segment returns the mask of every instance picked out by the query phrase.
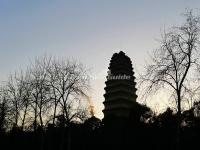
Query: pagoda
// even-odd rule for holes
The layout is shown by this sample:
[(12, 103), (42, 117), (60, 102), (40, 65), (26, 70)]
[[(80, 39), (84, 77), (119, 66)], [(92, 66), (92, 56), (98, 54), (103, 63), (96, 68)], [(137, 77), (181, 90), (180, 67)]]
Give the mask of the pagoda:
[(131, 116), (131, 112), (134, 108), (136, 104), (137, 95), (136, 94), (136, 86), (134, 74), (131, 60), (130, 59), (124, 52), (120, 51), (119, 53), (114, 53), (111, 59), (110, 64), (108, 68), (109, 69), (107, 79), (108, 80), (104, 83), (106, 84), (104, 98), (105, 96), (104, 106), (105, 106), (103, 111), (104, 115), (104, 119), (112, 117), (123, 118), (127, 119)]

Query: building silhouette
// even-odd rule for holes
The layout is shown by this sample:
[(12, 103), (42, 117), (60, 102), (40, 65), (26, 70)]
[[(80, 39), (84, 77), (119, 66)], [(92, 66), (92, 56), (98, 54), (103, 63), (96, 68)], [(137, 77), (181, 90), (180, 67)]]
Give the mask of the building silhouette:
[(114, 53), (111, 59), (110, 64), (108, 68), (109, 69), (107, 79), (108, 80), (104, 83), (106, 84), (104, 98), (105, 96), (105, 101), (103, 102), (105, 107), (103, 111), (104, 115), (104, 119), (111, 118), (111, 117), (128, 119), (130, 117), (131, 113), (131, 112), (134, 108), (136, 104), (137, 95), (136, 94), (136, 86), (134, 74), (131, 60), (130, 59), (124, 52), (120, 51), (119, 53)]
[(103, 102), (104, 106), (104, 111), (103, 109), (104, 117), (103, 122), (105, 126), (104, 127), (104, 138), (103, 136), (104, 142), (103, 142), (105, 146), (109, 149), (125, 149), (129, 146), (131, 146), (127, 143), (131, 143), (133, 142), (129, 142), (130, 136), (129, 137), (131, 122), (132, 118), (135, 118), (133, 114), (134, 110), (136, 110), (137, 106), (137, 102), (136, 101), (137, 97), (136, 92), (136, 86), (134, 74), (131, 60), (130, 59), (124, 52), (120, 51), (119, 53), (114, 53), (111, 59), (108, 69), (107, 81), (104, 83), (106, 84), (104, 98), (105, 96), (105, 101)]

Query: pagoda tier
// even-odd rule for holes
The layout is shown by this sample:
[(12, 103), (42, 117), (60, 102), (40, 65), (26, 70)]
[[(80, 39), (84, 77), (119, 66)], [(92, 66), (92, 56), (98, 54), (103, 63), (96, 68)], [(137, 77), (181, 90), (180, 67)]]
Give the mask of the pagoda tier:
[(105, 118), (114, 116), (115, 117), (121, 117), (126, 118), (130, 117), (131, 110), (133, 109), (136, 103), (137, 96), (136, 94), (136, 90), (138, 90), (134, 87), (136, 86), (134, 74), (131, 59), (127, 56), (126, 56), (124, 52), (120, 51), (119, 53), (115, 53), (112, 57), (108, 69), (109, 69), (107, 79), (108, 80), (104, 83), (106, 84), (104, 97), (105, 97), (104, 105), (105, 107), (103, 111), (104, 115), (104, 120)]

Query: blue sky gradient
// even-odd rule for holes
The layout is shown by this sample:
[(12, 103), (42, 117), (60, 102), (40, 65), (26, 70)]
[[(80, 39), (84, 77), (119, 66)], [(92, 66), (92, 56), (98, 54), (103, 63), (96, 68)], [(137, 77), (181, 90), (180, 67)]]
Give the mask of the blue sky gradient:
[(93, 74), (100, 78), (92, 81), (92, 85), (93, 89), (91, 93), (96, 109), (97, 116), (102, 117), (101, 109), (103, 108), (102, 103), (103, 99), (105, 75), (111, 57), (113, 53), (122, 50), (126, 52), (132, 59), (136, 74), (141, 71), (150, 52), (158, 46), (156, 39), (159, 39), (161, 29), (175, 24), (179, 24), (182, 20), (180, 14), (185, 11), (185, 8), (189, 8), (196, 9), (200, 8), (200, 1), (196, 0), (123, 0), (31, 0), (0, 0), (0, 81), (6, 80), (9, 73), (21, 68), (26, 68), (27, 64), (37, 56), (45, 54), (54, 55), (60, 57), (73, 58), (79, 60), (92, 70)]

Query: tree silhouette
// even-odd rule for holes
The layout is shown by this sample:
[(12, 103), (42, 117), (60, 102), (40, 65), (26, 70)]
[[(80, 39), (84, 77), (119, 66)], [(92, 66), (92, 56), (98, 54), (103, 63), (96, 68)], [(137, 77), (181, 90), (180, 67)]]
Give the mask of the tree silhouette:
[(8, 116), (9, 110), (8, 106), (9, 108), (7, 101), (7, 95), (5, 90), (3, 89), (5, 88), (1, 88), (0, 93), (0, 132), (5, 130), (6, 128), (6, 126), (8, 122), (7, 118)]
[[(199, 16), (194, 16), (191, 10), (184, 14), (185, 22), (180, 26), (172, 27), (169, 31), (165, 31), (162, 35), (161, 44), (160, 48), (154, 51), (152, 58), (152, 62), (147, 66), (145, 74), (141, 78), (143, 83), (147, 86), (146, 91), (147, 93), (151, 92), (155, 92), (156, 90), (166, 88), (171, 90), (172, 94), (177, 105), (178, 117), (178, 132), (180, 131), (181, 117), (181, 110), (182, 112), (181, 104), (184, 99), (184, 96), (187, 91), (189, 91), (188, 82), (192, 81), (191, 80), (191, 73), (194, 74), (195, 69), (197, 69), (200, 63), (198, 58), (200, 50), (198, 50), (199, 46), (200, 24)], [(177, 140), (179, 141), (179, 137)]]
[(6, 130), (13, 128), (13, 130), (20, 128), (23, 130), (32, 130), (36, 131), (38, 127), (39, 128), (44, 128), (48, 124), (52, 122), (54, 126), (57, 118), (58, 121), (60, 116), (64, 116), (65, 126), (73, 121), (78, 122), (82, 122), (89, 117), (88, 103), (84, 95), (86, 95), (89, 88), (89, 77), (87, 71), (81, 63), (77, 63), (76, 61), (56, 59), (45, 55), (41, 57), (35, 59), (35, 61), (29, 66), (27, 70), (13, 73), (9, 76), (9, 80), (6, 82), (4, 86), (2, 85), (0, 92), (0, 127), (2, 131), (6, 126)]

